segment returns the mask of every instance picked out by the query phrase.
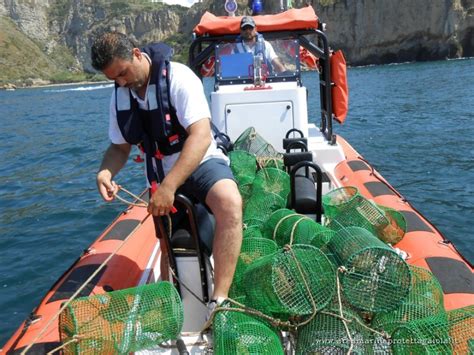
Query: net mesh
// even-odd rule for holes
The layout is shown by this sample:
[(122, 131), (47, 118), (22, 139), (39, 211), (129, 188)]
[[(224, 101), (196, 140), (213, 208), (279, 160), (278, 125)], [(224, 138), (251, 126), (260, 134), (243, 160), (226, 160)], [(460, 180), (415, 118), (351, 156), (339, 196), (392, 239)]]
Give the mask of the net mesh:
[(449, 336), (447, 320), (445, 316), (434, 316), (408, 322), (398, 327), (392, 334), (392, 349), (395, 354), (452, 354), (451, 341)]
[(263, 236), (260, 227), (255, 225), (253, 225), (248, 227), (243, 230), (243, 239), (252, 238), (263, 238)]
[[(230, 154), (232, 168), (244, 200), (244, 238), (229, 296), (250, 307), (274, 317), (295, 324), (313, 314), (313, 319), (303, 326), (297, 326), (296, 354), (317, 353), (325, 354), (368, 353), (432, 354), (452, 352), (456, 354), (473, 353), (473, 306), (449, 312), (444, 311), (442, 290), (438, 281), (428, 270), (409, 265), (389, 246), (398, 243), (406, 232), (406, 221), (402, 213), (394, 209), (378, 205), (364, 198), (355, 187), (345, 187), (333, 190), (322, 198), (327, 223), (325, 227), (305, 216), (285, 208), (290, 190), (290, 179), (284, 168), (280, 154), (250, 127), (242, 134), (234, 145), (236, 150)], [(262, 320), (253, 318), (244, 312), (218, 311), (214, 323), (214, 346), (217, 354), (266, 354), (283, 353), (278, 332)], [(336, 297), (336, 266), (344, 266), (340, 275), (344, 323), (339, 314), (339, 303)], [(381, 334), (372, 333), (363, 324), (392, 335), (391, 343)]]
[(283, 241), (285, 239), (282, 238), (285, 234), (289, 236), (289, 241), (293, 244), (310, 244), (315, 235), (327, 229), (321, 225), (313, 220), (300, 214), (300, 218), (294, 222), (290, 219), (283, 221), (279, 226), (277, 233), (278, 239)]
[(324, 229), (324, 230), (317, 232), (311, 240), (310, 240), (309, 244), (321, 249), (324, 248), (328, 249), (326, 247), (334, 235), (336, 235), (336, 232), (332, 230), (328, 229)]
[(407, 230), (407, 225), (406, 220), (402, 213), (394, 209), (393, 209), (379, 205), (377, 206), (384, 212), (385, 216), (389, 222), (387, 226), (383, 228), (377, 229), (377, 236), (383, 241), (388, 244), (394, 245), (401, 241)]
[(449, 311), (448, 314), (449, 336), (450, 335), (453, 354), (474, 354), (474, 305), (473, 305), (462, 308)]
[(256, 174), (257, 166), (256, 159), (255, 155), (254, 155), (242, 150), (234, 150), (229, 152), (230, 166), (234, 176), (237, 182), (238, 188), (243, 200), (244, 206), (248, 200), (251, 196), (252, 190), (252, 184)]
[(270, 144), (262, 137), (257, 133), (254, 127), (249, 127), (240, 135), (234, 143), (234, 150), (243, 150), (255, 155), (258, 158), (272, 158), (282, 160), (282, 154), (275, 150), (275, 148)]
[(266, 168), (258, 171), (253, 182), (253, 191), (256, 192), (272, 193), (278, 195), (286, 202), (288, 195), (290, 191), (290, 178), (288, 174), (284, 171), (276, 168)]
[(348, 301), (355, 307), (368, 311), (388, 311), (394, 309), (404, 301), (410, 288), (411, 280), (411, 273), (407, 264), (396, 252), (365, 229), (357, 227), (348, 227), (338, 231), (329, 242), (329, 248), (334, 253), (339, 264), (345, 266), (347, 271), (343, 273), (341, 279), (343, 292)]
[(283, 246), (287, 244), (311, 244), (311, 240), (319, 233), (328, 229), (306, 216), (298, 214), (294, 211), (287, 209), (279, 209), (271, 214), (265, 223), (262, 227), (262, 233), (264, 237), (275, 240), (279, 246)]
[(388, 312), (380, 312), (375, 315), (372, 324), (375, 328), (384, 330), (390, 334), (400, 325), (407, 322), (432, 316), (441, 316), (445, 315), (443, 299), (443, 294), (441, 286), (438, 281), (431, 272), (423, 268), (414, 266), (410, 266), (412, 277), (410, 290), (406, 299), (400, 306), (393, 310)]
[(61, 341), (65, 343), (76, 337), (78, 341), (69, 343), (64, 349), (64, 353), (68, 354), (89, 353), (105, 354), (110, 353), (128, 353), (148, 348), (167, 340), (176, 339), (180, 332), (183, 324), (183, 307), (178, 293), (172, 284), (168, 282), (160, 282), (133, 288), (115, 291), (109, 293), (74, 299), (59, 316), (59, 329)]
[(238, 182), (246, 182), (251, 181), (255, 178), (257, 167), (256, 159), (255, 155), (249, 153), (249, 152), (241, 150), (234, 150), (230, 152), (229, 151), (228, 156), (230, 160), (230, 166), (234, 176)]
[(291, 249), (285, 248), (280, 250), (273, 254), (260, 258), (252, 263), (245, 272), (243, 278), (245, 284), (250, 286), (245, 289), (248, 305), (267, 314), (307, 315), (321, 309), (330, 301), (335, 291), (335, 271), (332, 265), (325, 255), (317, 248), (307, 245), (294, 245)]
[(279, 335), (276, 330), (269, 326), (265, 323), (246, 314), (239, 312), (225, 310), (216, 312), (213, 323), (214, 349), (214, 353), (219, 355), (263, 354), (282, 355), (284, 354)]
[(278, 247), (274, 241), (264, 238), (247, 238), (242, 241), (241, 251), (239, 255), (230, 291), (230, 298), (245, 296), (245, 284), (242, 283), (243, 274), (251, 263), (261, 257), (275, 253), (277, 251)]
[(243, 221), (245, 225), (250, 226), (262, 226), (268, 218), (269, 218), (273, 211), (280, 209), (286, 205), (286, 200), (285, 200), (277, 194), (265, 192), (266, 191), (256, 191), (254, 190), (251, 196), (247, 202), (244, 208), (243, 217)]
[(285, 208), (280, 208), (282, 209), (275, 210), (269, 217), (265, 222), (261, 229), (263, 237), (270, 239), (274, 239), (273, 235), (275, 228), (280, 220), (286, 216), (291, 215), (295, 215), (296, 213), (295, 211)]
[(348, 354), (351, 348), (351, 354), (369, 354), (373, 353), (371, 338), (371, 334), (366, 328), (362, 326), (363, 322), (356, 313), (347, 309), (343, 311), (343, 317), (348, 320), (345, 325), (340, 316), (339, 310), (335, 308), (328, 308), (330, 309), (317, 314), (313, 320), (298, 329), (296, 349), (296, 354)]

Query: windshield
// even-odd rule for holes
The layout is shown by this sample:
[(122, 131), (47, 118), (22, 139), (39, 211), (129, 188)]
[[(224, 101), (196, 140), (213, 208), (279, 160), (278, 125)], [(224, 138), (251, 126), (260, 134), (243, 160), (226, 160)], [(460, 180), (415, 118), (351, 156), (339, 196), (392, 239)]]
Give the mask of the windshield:
[(257, 75), (261, 75), (264, 81), (274, 81), (295, 80), (299, 75), (299, 45), (297, 40), (293, 39), (262, 40), (252, 45), (242, 42), (222, 43), (216, 46), (216, 79), (221, 82), (236, 81), (236, 80), (246, 82), (250, 80), (254, 81)]

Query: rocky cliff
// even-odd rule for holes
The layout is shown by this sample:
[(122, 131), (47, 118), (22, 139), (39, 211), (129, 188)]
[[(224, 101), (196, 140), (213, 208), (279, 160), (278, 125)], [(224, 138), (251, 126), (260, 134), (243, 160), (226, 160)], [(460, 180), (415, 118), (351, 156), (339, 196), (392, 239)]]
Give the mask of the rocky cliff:
[[(140, 45), (149, 41), (166, 40), (175, 47), (178, 59), (184, 61), (187, 55), (186, 45), (190, 40), (192, 30), (205, 10), (220, 15), (224, 14), (224, 0), (205, 0), (188, 9), (177, 5), (172, 6), (140, 0), (131, 1), (55, 0), (0, 0), (0, 81), (5, 81), (30, 77), (42, 78), (53, 69), (35, 72), (35, 67), (11, 74), (6, 68), (21, 65), (23, 55), (20, 51), (24, 48), (14, 36), (23, 36), (22, 41), (37, 49), (36, 60), (45, 62), (44, 67), (55, 66), (57, 70), (77, 72), (90, 71), (89, 47), (94, 34), (105, 29), (115, 29), (129, 33)], [(474, 55), (474, 0), (294, 0), (291, 4), (295, 7), (313, 5), (321, 21), (327, 24), (327, 32), (332, 48), (342, 48), (350, 65), (358, 65), (419, 60), (431, 60)], [(267, 14), (280, 10), (280, 1), (265, 0), (264, 4)], [(239, 15), (250, 12), (247, 0), (239, 0)], [(13, 47), (19, 51), (17, 58), (7, 57)]]

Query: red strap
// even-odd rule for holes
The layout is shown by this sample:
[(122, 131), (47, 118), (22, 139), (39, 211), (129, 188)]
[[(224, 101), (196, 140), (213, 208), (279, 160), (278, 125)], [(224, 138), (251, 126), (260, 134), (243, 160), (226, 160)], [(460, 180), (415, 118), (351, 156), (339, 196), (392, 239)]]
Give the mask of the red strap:
[(135, 158), (133, 159), (136, 163), (140, 163), (144, 162), (144, 159), (140, 156), (142, 155), (137, 154)]
[(155, 158), (160, 160), (163, 159), (164, 155), (158, 150), (156, 150), (155, 154)]
[(173, 135), (168, 138), (170, 143), (172, 143), (177, 140), (179, 139), (179, 135), (178, 134), (174, 134), (176, 135)]

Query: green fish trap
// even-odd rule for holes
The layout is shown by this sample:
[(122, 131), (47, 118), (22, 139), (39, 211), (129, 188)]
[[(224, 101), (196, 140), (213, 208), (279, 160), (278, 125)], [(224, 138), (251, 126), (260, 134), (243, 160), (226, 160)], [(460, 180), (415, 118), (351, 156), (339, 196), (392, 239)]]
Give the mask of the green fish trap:
[(244, 206), (248, 200), (251, 196), (252, 190), (252, 185), (256, 174), (257, 166), (256, 159), (255, 155), (249, 153), (245, 151), (239, 150), (236, 150), (229, 152), (230, 166), (234, 176), (238, 184), (238, 188), (243, 200)]
[(353, 306), (362, 310), (374, 312), (393, 310), (403, 302), (407, 296), (411, 285), (411, 272), (408, 265), (395, 251), (365, 229), (358, 227), (348, 227), (339, 231), (332, 238), (328, 245), (330, 249), (334, 254), (339, 265), (343, 265), (346, 270), (341, 276), (342, 289), (345, 297)]
[(243, 215), (243, 220), (244, 224), (248, 227), (255, 226), (262, 227), (266, 221), (274, 211), (280, 209), (286, 205), (286, 200), (285, 200), (277, 194), (267, 192), (263, 191), (257, 191), (253, 190), (252, 195), (247, 202), (244, 208)]
[(255, 225), (251, 225), (253, 226), (249, 226), (243, 230), (243, 239), (258, 238), (263, 238), (263, 235), (259, 226)]
[(281, 247), (287, 244), (310, 244), (315, 235), (328, 229), (306, 216), (298, 214), (294, 211), (287, 209), (281, 209), (272, 213), (262, 228), (264, 237), (275, 240), (276, 243)]
[(213, 322), (214, 350), (215, 355), (231, 355), (254, 354), (283, 355), (284, 353), (282, 345), (278, 331), (264, 322), (254, 318), (249, 315), (240, 312), (228, 310), (217, 310)]
[(250, 264), (259, 258), (276, 252), (278, 248), (277, 244), (273, 241), (265, 238), (247, 238), (243, 239), (240, 254), (237, 263), (230, 291), (230, 296), (233, 298), (245, 296), (245, 284), (242, 283), (243, 276)]
[(326, 217), (329, 221), (328, 225), (331, 229), (338, 230), (347, 227), (354, 226), (364, 228), (385, 242), (393, 245), (399, 242), (404, 236), (406, 229), (406, 221), (401, 213), (392, 209), (379, 206), (360, 195), (357, 188), (349, 186), (333, 190), (323, 196), (323, 205)]
[(447, 313), (448, 317), (449, 335), (450, 336), (453, 353), (457, 355), (466, 354), (474, 354), (474, 304), (460, 309), (452, 310)]
[(405, 323), (415, 320), (433, 316), (446, 316), (443, 300), (443, 294), (441, 286), (438, 281), (431, 272), (423, 268), (413, 266), (409, 266), (411, 271), (412, 276), (411, 287), (407, 297), (396, 309), (388, 312), (378, 312), (372, 321), (372, 326), (378, 329), (382, 329), (391, 334), (397, 327)]
[(234, 150), (243, 150), (255, 155), (259, 161), (271, 161), (273, 162), (270, 166), (274, 166), (274, 161), (277, 160), (283, 160), (282, 154), (280, 153), (259, 134), (256, 131), (254, 127), (249, 127), (240, 135), (234, 143)]
[(255, 177), (257, 168), (256, 157), (252, 154), (242, 150), (234, 150), (230, 152), (229, 151), (228, 156), (230, 160), (230, 166), (234, 176), (239, 182), (248, 180), (252, 181)]
[(284, 200), (286, 205), (287, 198), (290, 191), (290, 178), (288, 174), (284, 171), (276, 168), (265, 168), (258, 171), (255, 178), (253, 182), (253, 192), (260, 192), (277, 194)]
[(416, 320), (405, 323), (397, 328), (392, 335), (392, 349), (395, 354), (409, 355), (414, 354), (452, 354), (451, 339), (449, 335), (447, 319), (445, 315), (440, 316), (434, 316)]
[(161, 282), (146, 285), (73, 300), (60, 314), (59, 325), (60, 338), (63, 344), (71, 341), (64, 349), (65, 354), (108, 354), (117, 353), (124, 354), (152, 347), (165, 341), (176, 339), (180, 333), (183, 323), (183, 307), (178, 292), (170, 282)]
[[(309, 323), (298, 328), (296, 350), (296, 355), (313, 354), (347, 354), (352, 344), (351, 354), (359, 354), (363, 355), (373, 353), (372, 348), (373, 341), (370, 332), (363, 326), (363, 322), (355, 312), (345, 309), (342, 314), (343, 320), (340, 316), (338, 308), (329, 308), (317, 314)], [(345, 325), (344, 320), (347, 320)]]
[(325, 255), (318, 249), (309, 245), (295, 245), (291, 248), (282, 249), (273, 254), (255, 260), (248, 268), (243, 276), (244, 285), (251, 285), (245, 288), (248, 305), (267, 314), (308, 315), (325, 307), (334, 295), (336, 282), (334, 267)]

